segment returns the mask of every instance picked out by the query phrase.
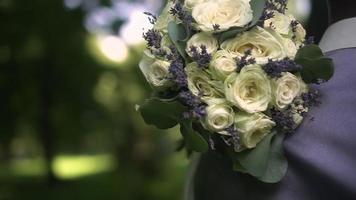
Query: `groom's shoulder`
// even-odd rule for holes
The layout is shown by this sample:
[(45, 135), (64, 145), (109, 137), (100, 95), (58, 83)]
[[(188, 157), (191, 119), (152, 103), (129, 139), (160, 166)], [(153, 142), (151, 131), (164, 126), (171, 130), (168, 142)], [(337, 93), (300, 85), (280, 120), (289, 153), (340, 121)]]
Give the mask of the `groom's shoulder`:
[(356, 48), (349, 48), (332, 51), (326, 54), (335, 61), (335, 73), (333, 78), (327, 83), (317, 87), (322, 95), (322, 104), (311, 110), (309, 115), (294, 135), (292, 135), (285, 141), (285, 149), (287, 157), (290, 161), (290, 169), (289, 174), (304, 174), (304, 180), (300, 181), (308, 184), (313, 183), (320, 186), (316, 186), (315, 190), (322, 195), (326, 195), (341, 194), (356, 197), (356, 174), (353, 172), (356, 166), (356, 65)]

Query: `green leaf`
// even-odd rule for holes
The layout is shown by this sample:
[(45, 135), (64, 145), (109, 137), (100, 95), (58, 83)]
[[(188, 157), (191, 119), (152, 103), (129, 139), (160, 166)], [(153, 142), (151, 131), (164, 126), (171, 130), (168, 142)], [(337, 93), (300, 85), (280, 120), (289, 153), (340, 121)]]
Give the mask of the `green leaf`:
[(285, 175), (287, 171), (288, 165), (288, 163), (284, 155), (283, 148), (282, 144), (284, 139), (285, 134), (277, 134), (273, 139), (271, 145), (271, 146), (268, 163), (267, 164), (267, 169), (263, 176), (257, 178), (264, 182), (269, 183), (275, 183), (280, 181)]
[(317, 59), (323, 57), (324, 57), (324, 55), (321, 49), (316, 45), (307, 45), (299, 49), (297, 53), (295, 58), (298, 59)]
[(170, 37), (172, 41), (184, 41), (188, 36), (185, 27), (184, 28), (183, 24), (176, 24), (175, 22), (171, 21), (168, 25), (168, 31), (169, 37)]
[(219, 37), (219, 42), (221, 43), (226, 40), (234, 37), (238, 34), (256, 25), (263, 13), (265, 7), (266, 1), (267, 0), (251, 0), (250, 3), (251, 7), (253, 11), (253, 17), (251, 22), (247, 26), (243, 27), (235, 27), (231, 28), (228, 30), (219, 34), (218, 39)]
[(251, 7), (253, 11), (253, 16), (250, 27), (254, 26), (256, 25), (263, 14), (266, 3), (266, 0), (251, 0), (250, 3)]
[(269, 151), (271, 147), (271, 143), (272, 139), (275, 134), (276, 133), (271, 133), (262, 140), (256, 147), (256, 148), (250, 150), (246, 150), (242, 152), (237, 154), (237, 159), (243, 168), (244, 168), (250, 173), (254, 176), (258, 177), (263, 176), (266, 170), (267, 165), (269, 157)]
[(182, 115), (182, 114), (186, 109), (183, 105), (176, 101), (171, 102), (167, 101), (165, 101), (155, 98), (150, 98), (152, 99), (147, 99), (140, 107), (139, 105), (139, 110), (145, 122), (150, 125), (153, 125), (160, 129), (166, 129), (171, 128), (177, 125)]
[(188, 148), (189, 148), (197, 152), (204, 152), (208, 151), (209, 147), (207, 142), (198, 132), (194, 131), (192, 125), (192, 121), (188, 120), (182, 120), (180, 124), (180, 131), (183, 137)]
[(334, 65), (332, 59), (324, 57), (321, 58), (313, 60), (309, 59), (300, 59), (296, 60), (297, 63), (303, 66), (302, 70), (301, 71), (301, 75), (303, 79), (306, 83), (315, 83), (320, 79), (325, 80), (327, 81), (331, 79), (334, 73)]
[(238, 34), (244, 31), (245, 29), (246, 31), (246, 27), (233, 27), (235, 28), (230, 28), (230, 29), (220, 34), (219, 38), (219, 42), (221, 43), (226, 40), (234, 37)]
[(190, 36), (185, 28), (183, 24), (176, 24), (175, 22), (171, 21), (168, 25), (168, 34), (170, 38), (174, 44), (180, 54), (183, 58), (186, 58), (186, 54), (185, 50), (186, 46), (186, 43)]
[(233, 162), (233, 169), (234, 171), (238, 171), (242, 173), (247, 173), (246, 169), (244, 169), (242, 165), (237, 161), (237, 160)]
[(248, 173), (255, 177), (264, 182), (270, 183), (274, 183), (280, 181), (284, 176), (286, 172), (287, 168), (287, 162), (283, 154), (282, 144), (284, 136), (284, 134), (280, 134), (273, 132), (267, 136), (253, 149), (244, 151), (239, 153), (235, 153), (234, 160), (239, 162), (236, 166), (240, 165), (240, 168), (245, 170)]
[(321, 49), (316, 45), (308, 45), (303, 47), (297, 52), (296, 56), (295, 61), (302, 66), (301, 75), (303, 79), (306, 83), (316, 83), (319, 79), (326, 80), (326, 81), (330, 80), (334, 73), (334, 65), (332, 59), (325, 57)]

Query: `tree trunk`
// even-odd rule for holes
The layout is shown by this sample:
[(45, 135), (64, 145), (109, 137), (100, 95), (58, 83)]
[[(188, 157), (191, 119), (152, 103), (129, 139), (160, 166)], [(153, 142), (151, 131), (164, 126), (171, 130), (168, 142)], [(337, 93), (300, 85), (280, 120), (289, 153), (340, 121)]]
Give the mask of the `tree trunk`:
[(54, 158), (53, 129), (51, 117), (52, 98), (51, 81), (51, 62), (47, 62), (42, 65), (43, 67), (41, 77), (40, 88), (40, 102), (41, 100), (40, 109), (40, 114), (39, 123), (40, 121), (39, 129), (41, 141), (43, 146), (46, 165), (47, 171), (47, 180), (48, 186), (53, 187), (58, 181), (58, 180), (53, 171), (52, 167), (52, 163)]

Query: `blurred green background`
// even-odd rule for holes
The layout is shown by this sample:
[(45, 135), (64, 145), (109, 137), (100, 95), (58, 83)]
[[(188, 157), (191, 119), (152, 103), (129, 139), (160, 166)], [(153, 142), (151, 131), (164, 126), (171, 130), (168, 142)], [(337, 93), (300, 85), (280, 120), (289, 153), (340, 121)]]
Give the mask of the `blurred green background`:
[[(164, 2), (156, 0), (0, 0), (0, 200), (44, 199), (49, 200), (93, 199), (148, 200), (181, 200), (189, 161), (184, 152), (175, 152), (180, 137), (176, 130), (161, 131), (146, 125), (135, 110), (135, 105), (150, 95), (150, 90), (137, 66), (145, 45), (141, 38), (143, 31), (149, 29), (149, 23), (143, 11), (158, 13)], [(326, 8), (323, 0), (295, 0), (290, 2), (290, 10), (304, 22), (309, 32), (319, 39), (327, 24)]]

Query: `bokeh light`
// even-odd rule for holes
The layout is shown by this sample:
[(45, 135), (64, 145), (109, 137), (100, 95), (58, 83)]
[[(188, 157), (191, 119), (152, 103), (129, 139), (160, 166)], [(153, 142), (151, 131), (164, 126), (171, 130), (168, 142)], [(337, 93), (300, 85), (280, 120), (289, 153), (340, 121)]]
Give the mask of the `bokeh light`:
[(74, 179), (85, 176), (100, 173), (107, 172), (113, 170), (115, 166), (115, 160), (112, 156), (108, 155), (99, 155), (91, 156), (93, 155), (72, 156), (62, 155), (56, 157), (54, 161), (52, 166), (54, 171), (56, 175), (62, 179)]
[(309, 19), (312, 7), (311, 2), (311, 0), (290, 0), (288, 4), (289, 11), (299, 20), (303, 22), (305, 22)]
[(99, 49), (103, 55), (111, 61), (116, 62), (122, 62), (126, 60), (128, 58), (129, 54), (128, 48), (124, 41), (119, 37), (110, 35), (112, 36), (98, 36), (97, 39), (97, 44)]
[(123, 25), (120, 34), (123, 39), (127, 44), (132, 45), (136, 45), (144, 42), (142, 35), (145, 29), (146, 31), (151, 28), (152, 28), (152, 24), (148, 23), (147, 15), (143, 14), (144, 10), (139, 9), (135, 9), (131, 14), (127, 23)]

